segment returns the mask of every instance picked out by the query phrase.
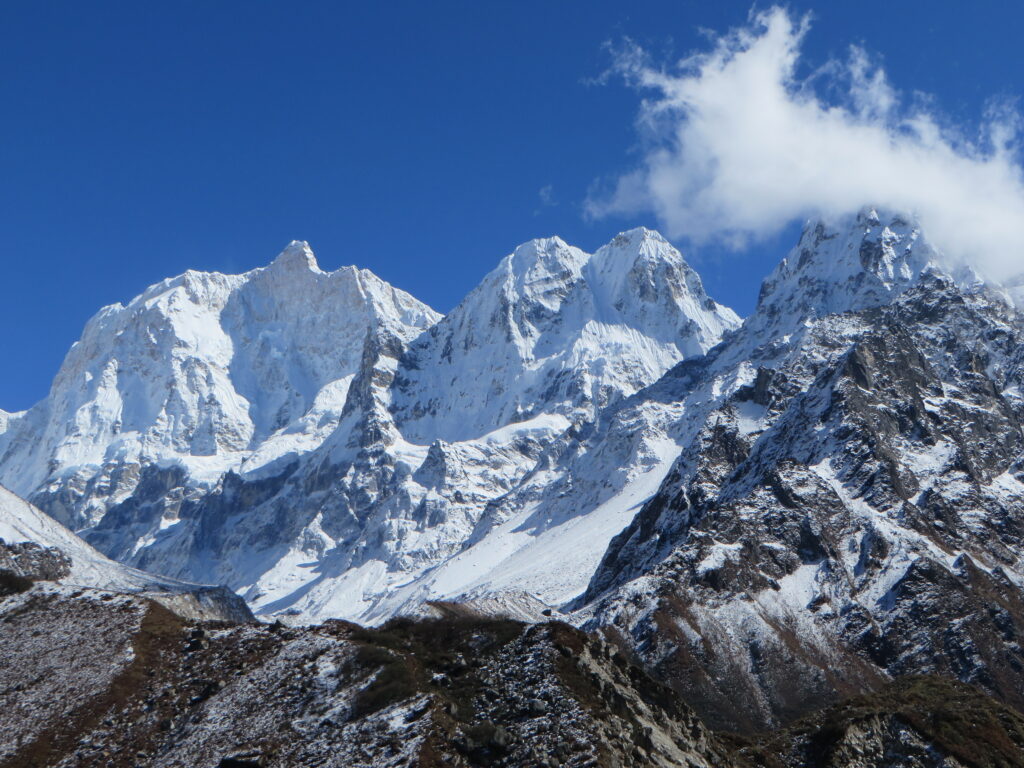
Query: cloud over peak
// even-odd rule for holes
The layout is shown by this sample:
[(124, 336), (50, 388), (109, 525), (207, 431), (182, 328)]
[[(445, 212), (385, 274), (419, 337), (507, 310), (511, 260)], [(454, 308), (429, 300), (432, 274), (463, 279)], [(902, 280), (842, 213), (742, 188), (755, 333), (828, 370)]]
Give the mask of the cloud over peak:
[(656, 66), (642, 49), (629, 45), (615, 54), (615, 70), (646, 95), (637, 121), (644, 139), (643, 161), (604, 192), (594, 192), (586, 202), (589, 216), (653, 212), (669, 235), (698, 243), (718, 239), (738, 245), (775, 234), (793, 220), (853, 213), (868, 203), (916, 215), (932, 241), (954, 261), (966, 261), (997, 278), (1024, 271), (1024, 181), (1018, 155), (1017, 115), (1010, 109), (991, 110), (974, 139), (945, 125), (926, 103), (908, 104), (890, 85), (884, 71), (860, 48), (852, 47), (847, 61), (833, 61), (802, 78), (797, 75), (802, 43), (810, 22), (778, 7), (752, 15), (747, 26), (713, 39), (710, 49), (667, 68)]

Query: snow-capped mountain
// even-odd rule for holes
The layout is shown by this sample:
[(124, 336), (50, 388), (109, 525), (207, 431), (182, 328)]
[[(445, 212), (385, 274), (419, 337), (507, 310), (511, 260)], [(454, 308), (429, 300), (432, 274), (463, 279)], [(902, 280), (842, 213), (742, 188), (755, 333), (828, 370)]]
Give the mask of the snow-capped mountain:
[(674, 248), (657, 233), (641, 228), (622, 234), (591, 256), (555, 238), (532, 241), (517, 248), (452, 312), (413, 344), (406, 356), (392, 408), (405, 436), (420, 443), (440, 439), (452, 442), (474, 438), (514, 422), (523, 422), (539, 414), (561, 414), (572, 420), (592, 420), (601, 409), (649, 384), (681, 359), (701, 355), (740, 323), (735, 314), (706, 296), (699, 278)]
[(129, 304), (100, 311), (69, 355), (47, 399), (28, 412), (0, 417), (0, 477), (116, 560), (170, 576), (231, 586), (259, 612), (306, 622), (335, 616), (374, 623), (446, 600), (530, 618), (552, 612), (618, 639), (718, 726), (770, 726), (905, 672), (938, 672), (976, 683), (1013, 705), (1024, 706), (1024, 591), (1024, 322), (1014, 305), (1015, 286), (990, 286), (969, 270), (949, 266), (912, 217), (866, 209), (845, 219), (810, 222), (793, 252), (766, 278), (755, 313), (743, 322), (709, 298), (679, 253), (655, 232), (634, 229), (590, 255), (553, 237), (519, 246), (445, 318), (359, 269), (321, 273), (305, 244), (292, 244), (270, 267), (237, 276), (190, 273), (153, 287)]
[[(360, 269), (322, 273), (305, 243), (292, 243), (269, 267), (236, 276), (190, 272), (152, 287), (127, 305), (102, 309), (69, 354), (47, 399), (26, 413), (12, 415), (0, 439), (0, 479), (73, 527), (108, 556), (170, 576), (230, 584), (260, 609), (315, 617), (382, 618), (391, 610), (378, 605), (400, 584), (409, 584), (486, 534), (502, 515), (495, 505), (525, 482), (533, 483), (603, 410), (649, 384), (682, 359), (702, 355), (740, 322), (736, 316), (707, 297), (696, 274), (659, 234), (641, 229), (625, 233), (591, 256), (555, 238), (526, 243), (509, 256), (446, 318)], [(579, 595), (609, 539), (626, 523), (633, 501), (589, 532), (581, 569), (558, 597)]]
[(178, 472), (192, 488), (212, 485), (229, 470), (255, 469), (318, 445), (338, 418), (368, 339), (383, 335), (408, 341), (439, 318), (432, 310), (363, 270), (348, 268), (331, 273), (321, 272), (307, 244), (293, 241), (268, 267), (240, 275), (191, 272), (155, 285), (126, 305), (107, 306), (91, 319), (61, 366), (48, 397), (28, 411), (0, 420), (0, 481), (22, 496), (30, 496), (56, 518), (78, 530), (97, 524), (112, 505), (132, 497), (146, 466)]
[[(668, 430), (679, 437), (680, 453), (658, 490), (607, 550), (576, 616), (590, 626), (626, 635), (651, 668), (700, 699), (697, 708), (716, 725), (763, 728), (899, 674), (936, 672), (978, 684), (1014, 706), (1024, 705), (1020, 638), (1024, 637), (1024, 472), (1024, 400), (1024, 319), (971, 273), (947, 274), (940, 255), (904, 219), (867, 212), (845, 226), (810, 225), (793, 254), (766, 282), (757, 313), (698, 365), (678, 367), (647, 391), (645, 399), (673, 402), (680, 416)], [(854, 254), (866, 275), (851, 279), (842, 255)]]

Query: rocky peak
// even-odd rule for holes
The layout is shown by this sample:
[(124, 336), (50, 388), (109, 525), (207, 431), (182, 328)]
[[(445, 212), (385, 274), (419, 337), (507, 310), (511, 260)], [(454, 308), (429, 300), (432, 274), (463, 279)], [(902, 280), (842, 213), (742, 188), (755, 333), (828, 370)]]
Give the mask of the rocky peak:
[(284, 248), (271, 264), (270, 268), (277, 272), (305, 269), (315, 273), (321, 273), (317, 260), (307, 241), (293, 240)]
[(813, 220), (807, 223), (796, 246), (763, 283), (755, 313), (747, 323), (765, 334), (784, 333), (811, 318), (885, 305), (913, 284), (924, 271), (943, 269), (944, 257), (927, 239), (917, 221), (910, 215), (865, 208), (853, 216)]
[(681, 253), (658, 232), (644, 227), (638, 227), (619, 234), (608, 243), (597, 250), (591, 260), (591, 266), (596, 272), (606, 275), (613, 272), (627, 274), (641, 264), (654, 266), (665, 265), (683, 269), (697, 280), (692, 287), (703, 293), (703, 288), (696, 274), (685, 261)]
[(639, 328), (663, 342), (676, 344), (685, 357), (701, 354), (720, 340), (723, 334), (739, 325), (740, 321), (732, 310), (717, 303), (707, 295), (699, 276), (684, 259), (681, 253), (658, 232), (641, 227), (620, 234), (594, 254), (585, 273), (595, 300), (595, 314), (600, 321), (617, 320), (632, 328)]
[(650, 383), (682, 358), (704, 353), (740, 322), (734, 313), (710, 300), (682, 256), (657, 233), (642, 228), (623, 233), (592, 256), (555, 238), (529, 241), (503, 260), (459, 306), (412, 345), (400, 377), (394, 410), (411, 438), (426, 443), (438, 438), (457, 442), (547, 411), (588, 418), (597, 409)]
[[(81, 340), (70, 350), (52, 386), (50, 396), (17, 421), (18, 429), (7, 429), (0, 441), (0, 480), (76, 529), (95, 523), (113, 503), (131, 493), (144, 466), (161, 462), (182, 468), (195, 484), (212, 483), (225, 471), (240, 467), (255, 448), (262, 448), (261, 461), (292, 451), (301, 440), (319, 440), (341, 412), (351, 379), (360, 369), (367, 334), (379, 331), (406, 343), (438, 320), (438, 313), (367, 271), (349, 267), (327, 273), (320, 270), (307, 243), (294, 240), (270, 266), (235, 275), (190, 271), (152, 286), (127, 304), (105, 307), (87, 324)], [(266, 444), (281, 433), (286, 439)]]

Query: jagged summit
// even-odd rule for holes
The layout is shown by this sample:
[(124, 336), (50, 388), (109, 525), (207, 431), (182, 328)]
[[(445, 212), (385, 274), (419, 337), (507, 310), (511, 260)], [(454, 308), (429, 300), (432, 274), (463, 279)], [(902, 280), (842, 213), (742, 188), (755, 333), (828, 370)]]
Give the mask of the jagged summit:
[(409, 348), (409, 371), (402, 376), (393, 409), (412, 440), (465, 440), (544, 412), (589, 418), (601, 407), (650, 383), (682, 358), (702, 354), (740, 323), (736, 314), (708, 299), (696, 274), (670, 244), (651, 230), (637, 229), (623, 234), (591, 255), (556, 238), (534, 240), (517, 247), (451, 313)]
[(554, 265), (564, 261), (572, 262), (583, 252), (567, 243), (561, 238), (556, 236), (541, 238), (535, 238), (525, 242), (516, 247), (512, 253), (503, 260), (497, 269), (504, 268), (514, 273), (519, 274), (544, 265)]
[(283, 270), (299, 268), (305, 268), (316, 273), (322, 273), (313, 251), (307, 241), (293, 240), (279, 254), (270, 265), (272, 269)]
[(759, 336), (772, 336), (786, 329), (794, 329), (807, 319), (884, 305), (910, 286), (927, 270), (942, 270), (946, 262), (940, 251), (929, 242), (917, 220), (912, 215), (865, 207), (854, 215), (813, 219), (806, 224), (797, 244), (763, 282), (754, 314), (747, 321), (748, 329)]
[[(500, 262), (446, 319), (369, 272), (351, 267), (323, 273), (306, 242), (293, 241), (270, 266), (239, 275), (193, 272), (155, 284), (125, 306), (107, 307), (91, 320), (54, 382), (50, 396), (27, 413), (11, 415), (0, 437), (0, 480), (79, 531), (106, 554), (170, 575), (228, 583), (271, 611), (293, 607), (323, 615), (355, 616), (387, 593), (388, 585), (446, 558), (463, 544), (490, 502), (510, 490), (536, 466), (541, 453), (609, 405), (640, 390), (682, 359), (701, 355), (739, 322), (733, 313), (710, 300), (682, 256), (656, 232), (637, 228), (590, 255), (554, 236), (525, 243)], [(318, 562), (330, 553), (331, 568), (370, 569), (358, 583), (323, 576), (302, 605), (295, 602), (314, 572), (294, 571), (295, 559)], [(588, 545), (587, 558), (596, 558), (608, 531)], [(244, 517), (232, 510), (242, 496), (248, 498)]]
[(638, 248), (642, 247), (645, 243), (670, 245), (666, 238), (658, 231), (644, 226), (640, 226), (621, 232), (614, 237), (605, 247), (627, 247), (632, 246)]
[(318, 443), (339, 417), (350, 382), (362, 363), (364, 342), (380, 333), (408, 342), (440, 318), (432, 309), (362, 269), (346, 268), (329, 273), (320, 272), (306, 243), (294, 242), (269, 267), (235, 275), (191, 271), (152, 286), (127, 304), (105, 307), (87, 323), (81, 339), (69, 351), (53, 383), (49, 397), (24, 414), (6, 418), (8, 429), (0, 435), (0, 481), (22, 496), (30, 496), (65, 524), (77, 529), (97, 522), (110, 504), (128, 497), (139, 482), (143, 466), (171, 465), (198, 484), (214, 482), (226, 471), (239, 468), (254, 449), (279, 436), (262, 454), (268, 461), (293, 451), (295, 444)]
[[(838, 221), (809, 223), (795, 248), (765, 282), (758, 308), (739, 331), (694, 366), (680, 366), (643, 394), (579, 451), (584, 458), (609, 449), (643, 413), (654, 411), (679, 450), (659, 487), (610, 545), (579, 608), (597, 626), (628, 634), (648, 663), (683, 689), (700, 691), (705, 713), (723, 727), (763, 727), (888, 675), (928, 669), (980, 684), (1012, 703), (1021, 701), (1021, 653), (1004, 639), (1024, 636), (1024, 558), (1019, 539), (1024, 493), (1024, 442), (1020, 426), (1024, 323), (991, 286), (947, 261), (912, 218), (868, 209)], [(1007, 607), (991, 615), (979, 607), (992, 599)]]

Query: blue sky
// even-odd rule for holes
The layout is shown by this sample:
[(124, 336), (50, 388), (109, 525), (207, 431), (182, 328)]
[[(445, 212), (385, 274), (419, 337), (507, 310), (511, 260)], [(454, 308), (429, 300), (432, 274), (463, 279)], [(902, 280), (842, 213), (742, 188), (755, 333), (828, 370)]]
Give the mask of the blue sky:
[[(0, 409), (23, 409), (44, 396), (60, 361), (88, 318), (102, 305), (127, 300), (153, 282), (191, 268), (235, 272), (266, 264), (292, 238), (309, 240), (325, 269), (354, 262), (446, 312), (516, 243), (554, 233), (591, 250), (625, 227), (659, 224), (649, 211), (592, 219), (582, 213), (594, 181), (624, 174), (638, 162), (636, 120), (641, 96), (617, 78), (594, 82), (612, 63), (605, 42), (633, 38), (657, 58), (678, 57), (708, 45), (703, 28), (722, 32), (748, 20), (748, 2), (439, 2), (430, 3), (108, 2), (5, 3), (0, 13), (0, 223), (3, 233), (3, 299), (0, 303)], [(975, 125), (993, 97), (1014, 99), (1022, 90), (1019, 34), (1024, 6), (1012, 3), (861, 2), (789, 3), (795, 14), (814, 11), (802, 58), (808, 68), (845, 55), (857, 43), (879, 57), (895, 89), (930, 94), (934, 109), (954, 122)], [(761, 279), (796, 237), (791, 225), (737, 252), (713, 241), (695, 245), (676, 238), (714, 296), (745, 314), (752, 308)]]

